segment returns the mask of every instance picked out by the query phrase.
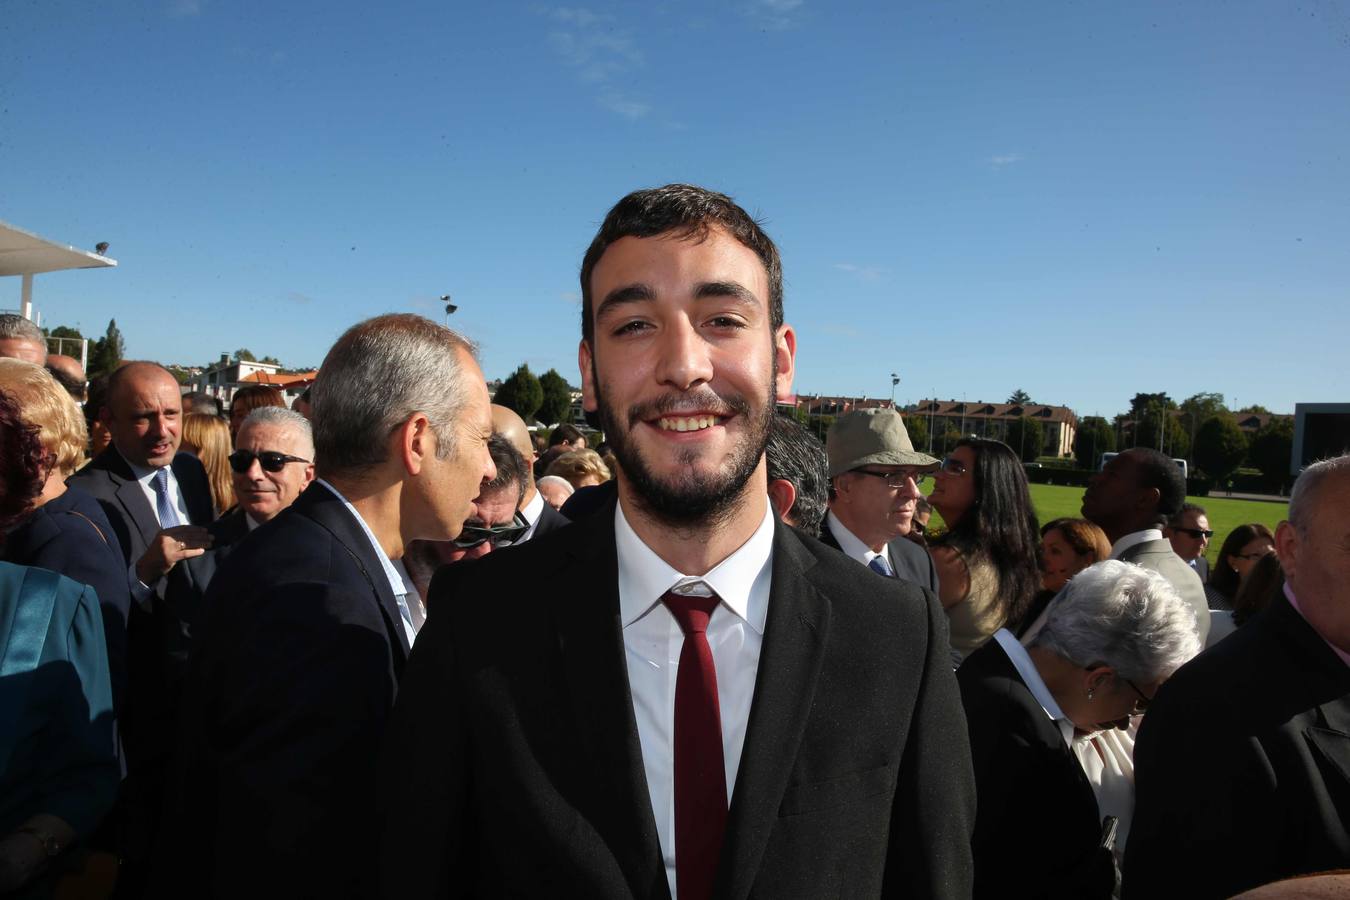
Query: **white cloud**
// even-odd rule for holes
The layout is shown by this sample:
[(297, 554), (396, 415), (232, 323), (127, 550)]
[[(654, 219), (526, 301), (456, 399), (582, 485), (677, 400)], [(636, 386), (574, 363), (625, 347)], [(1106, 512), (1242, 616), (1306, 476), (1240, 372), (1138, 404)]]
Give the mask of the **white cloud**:
[(1022, 154), (1012, 153), (1013, 154), (997, 155), (993, 156), (988, 159), (989, 164), (995, 167), (1002, 167), (1016, 163), (1023, 159)]
[(607, 92), (602, 94), (599, 100), (601, 106), (609, 110), (632, 120), (643, 118), (650, 110), (650, 105), (642, 101), (628, 97), (618, 92)]
[(800, 15), (804, 10), (806, 0), (749, 0), (744, 9), (747, 16), (761, 26), (776, 29), (784, 29), (794, 27), (798, 22)]
[(648, 103), (614, 87), (619, 82), (628, 80), (633, 72), (644, 65), (645, 57), (632, 33), (621, 26), (614, 16), (579, 7), (536, 7), (535, 11), (550, 20), (556, 26), (547, 35), (547, 42), (562, 63), (574, 71), (582, 82), (597, 87), (599, 104), (604, 108), (630, 119), (641, 118), (651, 109)]
[(176, 18), (194, 17), (202, 14), (205, 7), (205, 0), (169, 0), (167, 11), (169, 16)]
[(880, 280), (887, 270), (877, 266), (862, 266), (851, 263), (835, 263), (832, 268), (851, 274), (864, 281), (873, 282)]

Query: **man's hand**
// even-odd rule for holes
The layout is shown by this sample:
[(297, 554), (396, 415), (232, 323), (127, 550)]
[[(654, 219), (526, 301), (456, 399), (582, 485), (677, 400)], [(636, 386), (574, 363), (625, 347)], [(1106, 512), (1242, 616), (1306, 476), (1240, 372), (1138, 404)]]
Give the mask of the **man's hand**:
[(143, 584), (151, 586), (170, 571), (179, 560), (200, 556), (212, 546), (213, 539), (206, 528), (190, 525), (184, 525), (161, 530), (151, 542), (146, 552), (136, 563), (136, 574)]

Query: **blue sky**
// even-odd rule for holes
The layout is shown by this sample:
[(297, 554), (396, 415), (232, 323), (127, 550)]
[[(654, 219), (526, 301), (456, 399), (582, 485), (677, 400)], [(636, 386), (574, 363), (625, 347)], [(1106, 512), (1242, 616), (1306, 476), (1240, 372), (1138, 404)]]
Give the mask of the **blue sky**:
[[(38, 276), (34, 296), (48, 324), (78, 324), (95, 335), (115, 316), (131, 356), (198, 364), (241, 346), (294, 365), (315, 364), (346, 325), (393, 309), (438, 315), (437, 296), (449, 292), (461, 308), (451, 323), (479, 342), (487, 377), (504, 377), (522, 360), (576, 380), (579, 259), (609, 205), (635, 187), (687, 180), (728, 192), (762, 219), (784, 253), (787, 317), (799, 330), (798, 392), (888, 395), (894, 370), (901, 402), (932, 396), (1000, 401), (1016, 388), (1084, 414), (1114, 414), (1138, 391), (1221, 392), (1231, 401), (1291, 412), (1294, 402), (1350, 398), (1344, 349), (1350, 324), (1350, 3), (1326, 0), (1291, 3), (824, 3), (818, 0), (560, 5), (517, 3), (0, 0), (0, 219), (83, 248), (108, 240), (118, 269)], [(18, 279), (1, 279), (0, 307), (18, 306)]]

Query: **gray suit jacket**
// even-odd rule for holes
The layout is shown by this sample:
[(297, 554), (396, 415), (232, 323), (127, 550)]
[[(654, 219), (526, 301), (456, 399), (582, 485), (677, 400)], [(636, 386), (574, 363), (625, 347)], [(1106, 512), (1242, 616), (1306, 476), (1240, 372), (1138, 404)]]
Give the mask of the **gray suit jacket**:
[(1119, 557), (1121, 561), (1132, 563), (1157, 572), (1169, 581), (1196, 614), (1198, 630), (1202, 645), (1210, 629), (1210, 615), (1203, 584), (1195, 570), (1175, 553), (1169, 541), (1162, 539), (1137, 544), (1129, 548)]

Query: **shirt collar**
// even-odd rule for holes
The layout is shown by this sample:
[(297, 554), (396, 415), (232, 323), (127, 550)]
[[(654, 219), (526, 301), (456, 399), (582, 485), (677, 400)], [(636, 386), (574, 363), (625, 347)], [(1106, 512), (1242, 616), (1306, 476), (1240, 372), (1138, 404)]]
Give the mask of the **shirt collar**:
[(522, 542), (532, 537), (543, 511), (544, 501), (541, 493), (536, 489), (530, 502), (520, 511), (529, 525), (527, 531), (518, 541)]
[[(1297, 613), (1307, 621), (1306, 617), (1303, 613), (1300, 604), (1287, 580), (1283, 586), (1283, 591), (1284, 595)], [(1329, 641), (1313, 628), (1314, 632), (1318, 634), (1330, 648), (1341, 660), (1345, 665), (1350, 666), (1350, 655)], [(1308, 621), (1309, 627), (1312, 627), (1312, 623)]]
[(766, 494), (764, 499), (765, 511), (761, 523), (749, 539), (704, 576), (687, 576), (674, 569), (645, 544), (632, 528), (623, 513), (622, 503), (616, 504), (615, 525), (621, 619), (624, 628), (639, 619), (657, 604), (665, 593), (680, 583), (703, 582), (716, 593), (722, 604), (762, 635), (766, 619), (769, 581), (771, 577), (774, 524), (772, 511)]
[(1128, 534), (1121, 537), (1112, 545), (1110, 557), (1117, 560), (1124, 552), (1136, 545), (1151, 541), (1163, 540), (1163, 535), (1160, 529), (1150, 528)]
[(405, 595), (407, 591), (402, 577), (356, 508), (333, 486), (322, 478), (316, 478), (315, 483), (319, 484), (334, 494), (343, 504), (347, 510), (356, 520), (369, 541), (379, 560), (392, 592), (396, 596)]
[(1072, 746), (1075, 730), (1074, 725), (1064, 714), (1040, 675), (1027, 650), (1008, 629), (1000, 629), (994, 636), (1034, 698), (1046, 714), (1058, 727), (1067, 747)]
[[(143, 483), (148, 484), (150, 480), (160, 469), (149, 468), (133, 463), (129, 460), (114, 446), (115, 450), (133, 473), (135, 480)], [(172, 474), (171, 468), (167, 466), (163, 468), (170, 468), (170, 474)]]
[(827, 524), (839, 544), (841, 551), (851, 558), (865, 565), (870, 564), (871, 560), (878, 556), (883, 556), (890, 563), (887, 545), (883, 544), (881, 552), (875, 552), (845, 526), (832, 511), (827, 511)]

